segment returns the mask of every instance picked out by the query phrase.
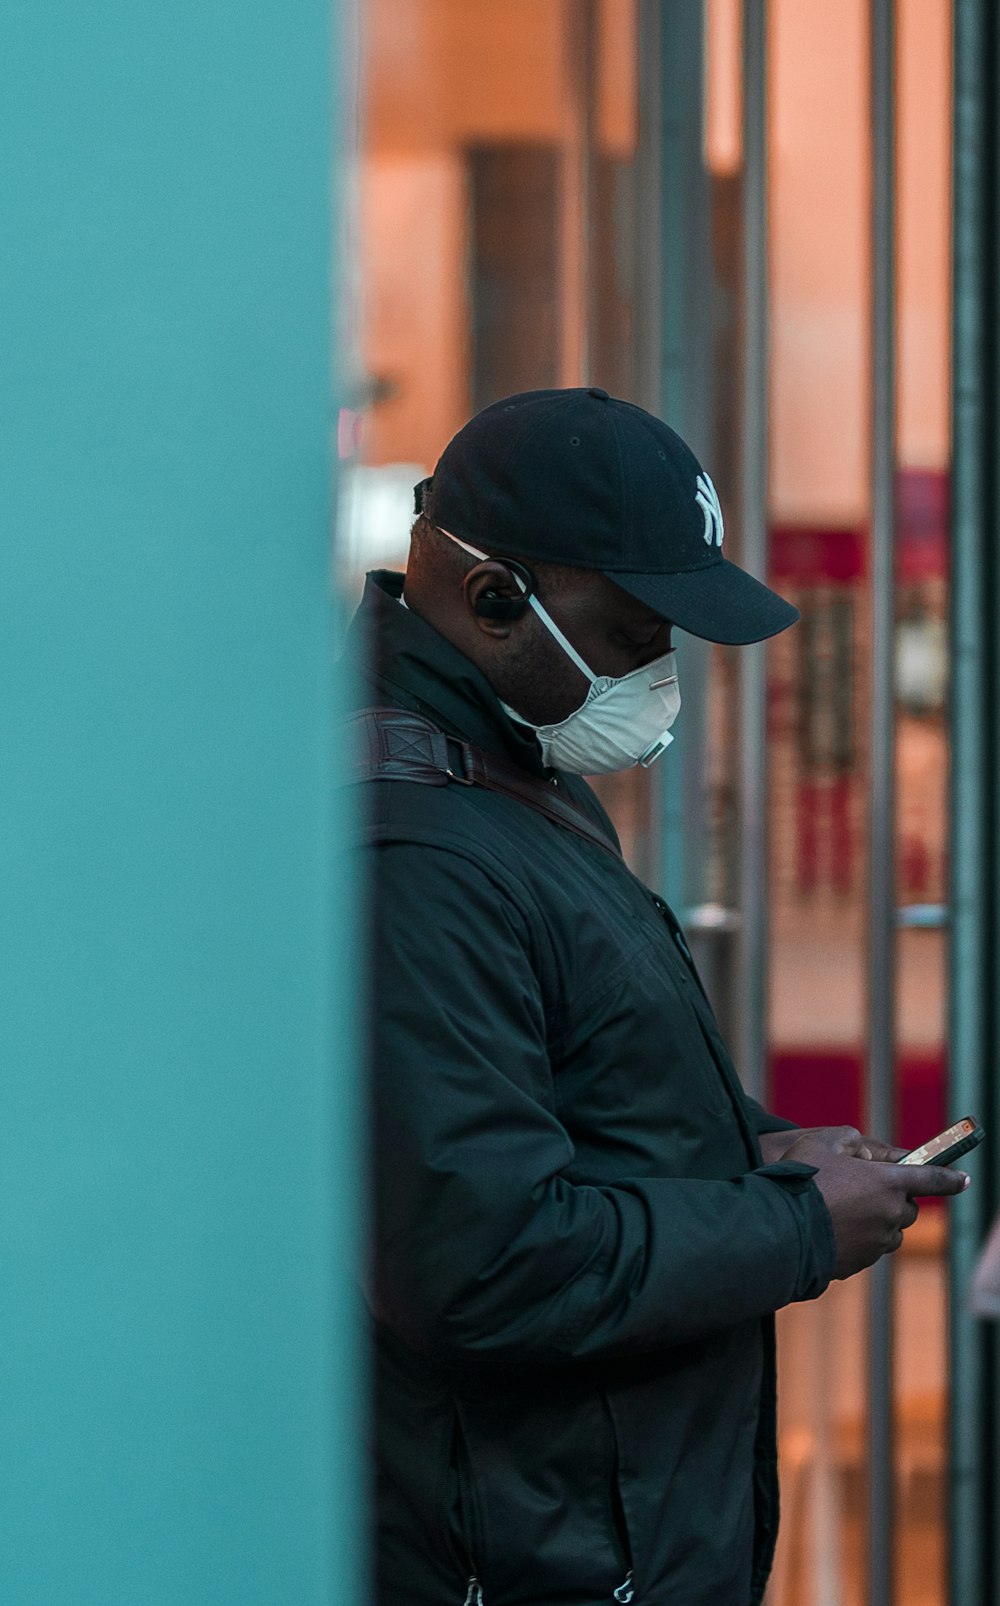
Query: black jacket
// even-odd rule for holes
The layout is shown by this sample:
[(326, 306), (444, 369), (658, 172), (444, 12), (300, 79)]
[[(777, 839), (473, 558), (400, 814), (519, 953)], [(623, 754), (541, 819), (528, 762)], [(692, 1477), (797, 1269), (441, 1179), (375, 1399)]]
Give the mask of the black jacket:
[[(833, 1273), (834, 1245), (828, 1212), (806, 1166), (762, 1164), (757, 1134), (783, 1126), (743, 1095), (678, 928), (665, 904), (611, 855), (512, 799), (468, 787), (379, 782), (366, 787), (372, 885), (375, 1262), (369, 1294), (375, 1329), (379, 1606), (462, 1606), (474, 1574), (486, 1606), (599, 1606), (631, 1595), (635, 1606), (747, 1606), (762, 1599), (777, 1523), (772, 1312), (789, 1302), (819, 1295)], [(371, 576), (347, 643), (359, 702), (406, 707), (544, 777), (537, 743), (505, 716), (485, 679), (467, 659), (398, 601), (401, 576)], [(579, 777), (559, 776), (559, 786), (611, 830), (595, 795)]]

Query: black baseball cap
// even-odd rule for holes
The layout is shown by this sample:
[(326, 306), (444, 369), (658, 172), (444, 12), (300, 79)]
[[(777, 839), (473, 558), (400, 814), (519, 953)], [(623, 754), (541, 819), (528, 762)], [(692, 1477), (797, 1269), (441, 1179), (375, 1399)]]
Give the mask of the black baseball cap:
[(718, 643), (745, 644), (767, 639), (796, 622), (798, 610), (723, 555), (723, 515), (711, 480), (680, 436), (650, 413), (597, 387), (525, 392), (500, 400), (475, 415), (446, 446), (432, 478), (416, 488), (416, 504), (437, 526), (490, 554), (597, 570), (684, 631)]

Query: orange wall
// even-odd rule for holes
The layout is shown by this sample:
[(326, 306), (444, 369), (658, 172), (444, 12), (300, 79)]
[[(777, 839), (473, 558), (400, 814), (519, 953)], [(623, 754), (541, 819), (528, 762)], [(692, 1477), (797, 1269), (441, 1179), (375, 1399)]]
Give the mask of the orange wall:
[(466, 296), (467, 208), (463, 155), (465, 146), (496, 140), (556, 141), (563, 132), (568, 110), (565, 0), (372, 0), (367, 9), (367, 63), (361, 186), (361, 358), (366, 372), (391, 385), (391, 396), (367, 413), (361, 450), (366, 463), (413, 462), (432, 468), (443, 445), (468, 417), (469, 322)]
[(867, 504), (869, 440), (868, 110), (867, 106), (868, 0), (774, 0), (771, 7), (772, 509), (778, 521), (818, 520), (851, 524), (863, 521)]
[[(368, 418), (363, 450), (367, 462), (411, 460), (428, 466), (467, 413), (466, 200), (460, 152), (471, 142), (517, 139), (565, 143), (574, 137), (574, 0), (369, 0), (360, 221), (362, 273), (361, 357), (365, 368), (394, 389)], [(776, 521), (866, 522), (869, 468), (869, 265), (868, 0), (771, 0), (772, 508)], [(899, 0), (899, 453), (907, 466), (944, 467), (948, 449), (949, 0)], [(625, 0), (599, 0), (595, 135), (606, 148), (626, 153), (635, 139), (635, 11)], [(707, 0), (708, 66), (707, 152), (715, 169), (730, 169), (739, 156), (739, 20), (736, 0)]]
[(366, 115), (366, 143), (376, 154), (455, 146), (475, 140), (508, 139), (554, 140), (560, 131), (564, 88), (562, 49), (563, 0), (370, 0), (366, 9), (370, 91)]
[(706, 66), (705, 151), (708, 166), (715, 173), (736, 173), (742, 162), (742, 37), (740, 0), (706, 0), (705, 12)]
[[(869, 7), (866, 0), (773, 0), (771, 11), (772, 467), (772, 504), (776, 520), (858, 524), (866, 521), (870, 446), (869, 342), (870, 146), (867, 84)], [(904, 466), (944, 468), (948, 457), (949, 411), (950, 7), (948, 0), (898, 0), (898, 456)]]
[(950, 238), (951, 0), (897, 0), (898, 30), (898, 107), (901, 153), (899, 168), (898, 332), (899, 458), (905, 466), (940, 469), (948, 464), (950, 420)]
[(365, 266), (360, 291), (362, 299), (362, 357), (367, 374), (390, 389), (387, 397), (366, 413), (362, 456), (367, 463), (410, 462), (431, 470), (443, 445), (468, 417), (467, 353), (468, 323), (462, 265), (466, 248), (466, 196), (463, 164), (456, 153), (443, 149), (377, 156), (366, 163), (361, 202), (361, 235)]

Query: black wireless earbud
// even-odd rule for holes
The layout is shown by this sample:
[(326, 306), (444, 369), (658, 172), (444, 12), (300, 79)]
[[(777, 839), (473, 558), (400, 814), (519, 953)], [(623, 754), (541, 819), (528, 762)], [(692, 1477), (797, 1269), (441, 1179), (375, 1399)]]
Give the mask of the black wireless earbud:
[(477, 598), (473, 605), (473, 611), (480, 617), (498, 620), (516, 620), (521, 618), (529, 605), (529, 598), (535, 587), (535, 580), (530, 570), (515, 560), (505, 558), (491, 560), (499, 563), (521, 582), (524, 588), (518, 596), (503, 596), (489, 588)]
[(492, 591), (487, 591), (478, 597), (474, 604), (474, 612), (481, 617), (500, 620), (515, 620), (522, 617), (528, 604), (525, 596), (511, 597), (501, 596)]

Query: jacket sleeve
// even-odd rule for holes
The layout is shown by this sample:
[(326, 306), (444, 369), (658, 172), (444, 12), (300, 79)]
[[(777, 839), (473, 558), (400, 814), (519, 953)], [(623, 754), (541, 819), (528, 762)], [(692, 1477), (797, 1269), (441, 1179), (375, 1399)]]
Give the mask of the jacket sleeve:
[(773, 1132), (786, 1130), (791, 1131), (799, 1130), (798, 1124), (775, 1115), (765, 1109), (756, 1101), (746, 1096), (745, 1102), (750, 1121), (758, 1136)]
[(558, 1116), (547, 1052), (544, 1013), (530, 921), (501, 880), (449, 849), (393, 844), (376, 848), (373, 948), (372, 1059), (375, 1160), (375, 1266), (370, 1297), (375, 1316), (412, 1347), (446, 1360), (541, 1363), (619, 1355), (687, 1342), (822, 1292), (833, 1272), (831, 1221), (808, 1167), (772, 1166), (725, 1182), (650, 1176), (599, 1186), (572, 1182), (573, 1140)]

